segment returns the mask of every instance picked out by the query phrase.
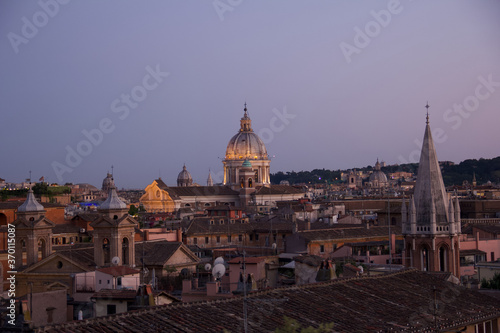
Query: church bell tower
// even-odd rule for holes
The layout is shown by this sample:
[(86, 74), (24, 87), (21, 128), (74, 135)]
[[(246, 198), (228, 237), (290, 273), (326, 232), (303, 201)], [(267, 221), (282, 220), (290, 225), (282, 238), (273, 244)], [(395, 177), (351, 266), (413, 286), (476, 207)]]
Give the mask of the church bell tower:
[[(405, 239), (405, 266), (413, 267), (426, 271), (435, 271), (450, 272), (457, 277), (460, 277), (459, 254), (460, 243), (459, 236), (461, 232), (460, 209), (458, 198), (454, 198), (446, 193), (429, 123), (429, 116), (427, 112), (426, 125), (414, 194), (410, 199), (408, 211), (404, 198), (402, 205), (403, 234)], [(430, 108), (427, 103), (426, 108)]]

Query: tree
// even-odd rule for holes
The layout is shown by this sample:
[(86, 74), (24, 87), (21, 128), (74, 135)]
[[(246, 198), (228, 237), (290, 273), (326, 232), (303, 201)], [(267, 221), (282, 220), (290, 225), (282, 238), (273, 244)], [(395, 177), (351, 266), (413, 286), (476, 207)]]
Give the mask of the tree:
[(483, 278), (481, 282), (481, 288), (490, 289), (500, 289), (500, 275), (499, 273), (495, 273), (492, 279), (488, 280), (487, 280)]
[(132, 206), (131, 204), (129, 210), (128, 214), (132, 216), (133, 216), (137, 215), (139, 210), (135, 207), (136, 206), (132, 204)]

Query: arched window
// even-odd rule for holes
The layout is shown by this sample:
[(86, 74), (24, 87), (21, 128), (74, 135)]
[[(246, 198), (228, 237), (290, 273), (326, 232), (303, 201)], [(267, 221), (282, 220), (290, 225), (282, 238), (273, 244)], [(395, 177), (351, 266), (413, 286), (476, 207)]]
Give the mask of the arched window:
[(128, 265), (129, 263), (129, 243), (128, 238), (124, 237), (122, 241), (122, 259), (123, 265)]
[(240, 187), (243, 188), (244, 188), (244, 180), (242, 177), (240, 180)]
[(105, 238), (103, 240), (102, 247), (103, 251), (104, 265), (110, 264), (110, 244), (109, 239)]
[(248, 180), (249, 188), (252, 188), (253, 184), (252, 183), (252, 178), (249, 178)]
[(38, 242), (37, 260), (38, 261), (46, 257), (46, 247), (47, 245), (45, 239), (41, 238)]

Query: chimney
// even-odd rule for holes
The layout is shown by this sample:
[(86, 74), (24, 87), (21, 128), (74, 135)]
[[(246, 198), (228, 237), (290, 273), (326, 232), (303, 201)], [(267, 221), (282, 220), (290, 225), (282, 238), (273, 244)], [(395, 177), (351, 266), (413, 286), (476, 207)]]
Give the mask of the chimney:
[(177, 242), (182, 242), (182, 229), (180, 228), (176, 230), (177, 236)]
[(182, 292), (185, 293), (191, 292), (192, 288), (192, 284), (191, 280), (187, 279), (186, 279), (182, 281)]
[(144, 233), (144, 241), (148, 241), (149, 239), (149, 235), (150, 231), (149, 230), (145, 230), (143, 231)]
[(309, 230), (307, 231), (311, 230), (311, 223), (312, 222), (308, 221), (306, 223), (306, 230)]
[(220, 282), (207, 282), (206, 287), (207, 285), (207, 296), (216, 296), (218, 292), (219, 288)]
[(199, 280), (198, 278), (194, 278), (193, 280), (192, 287), (195, 290), (197, 290), (199, 286)]

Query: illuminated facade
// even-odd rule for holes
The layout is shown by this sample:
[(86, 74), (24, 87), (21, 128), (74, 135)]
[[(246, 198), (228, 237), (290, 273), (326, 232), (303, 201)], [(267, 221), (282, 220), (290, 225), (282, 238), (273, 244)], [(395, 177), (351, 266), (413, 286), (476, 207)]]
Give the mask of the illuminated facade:
[(245, 103), (244, 114), (240, 121), (240, 129), (238, 133), (232, 137), (227, 146), (225, 157), (223, 161), (224, 173), (224, 185), (230, 186), (234, 189), (239, 188), (242, 182), (240, 171), (245, 160), (249, 161), (254, 172), (253, 182), (253, 186), (270, 186), (270, 162), (265, 145), (258, 135), (254, 133), (251, 124), (251, 120), (248, 116), (247, 109)]

